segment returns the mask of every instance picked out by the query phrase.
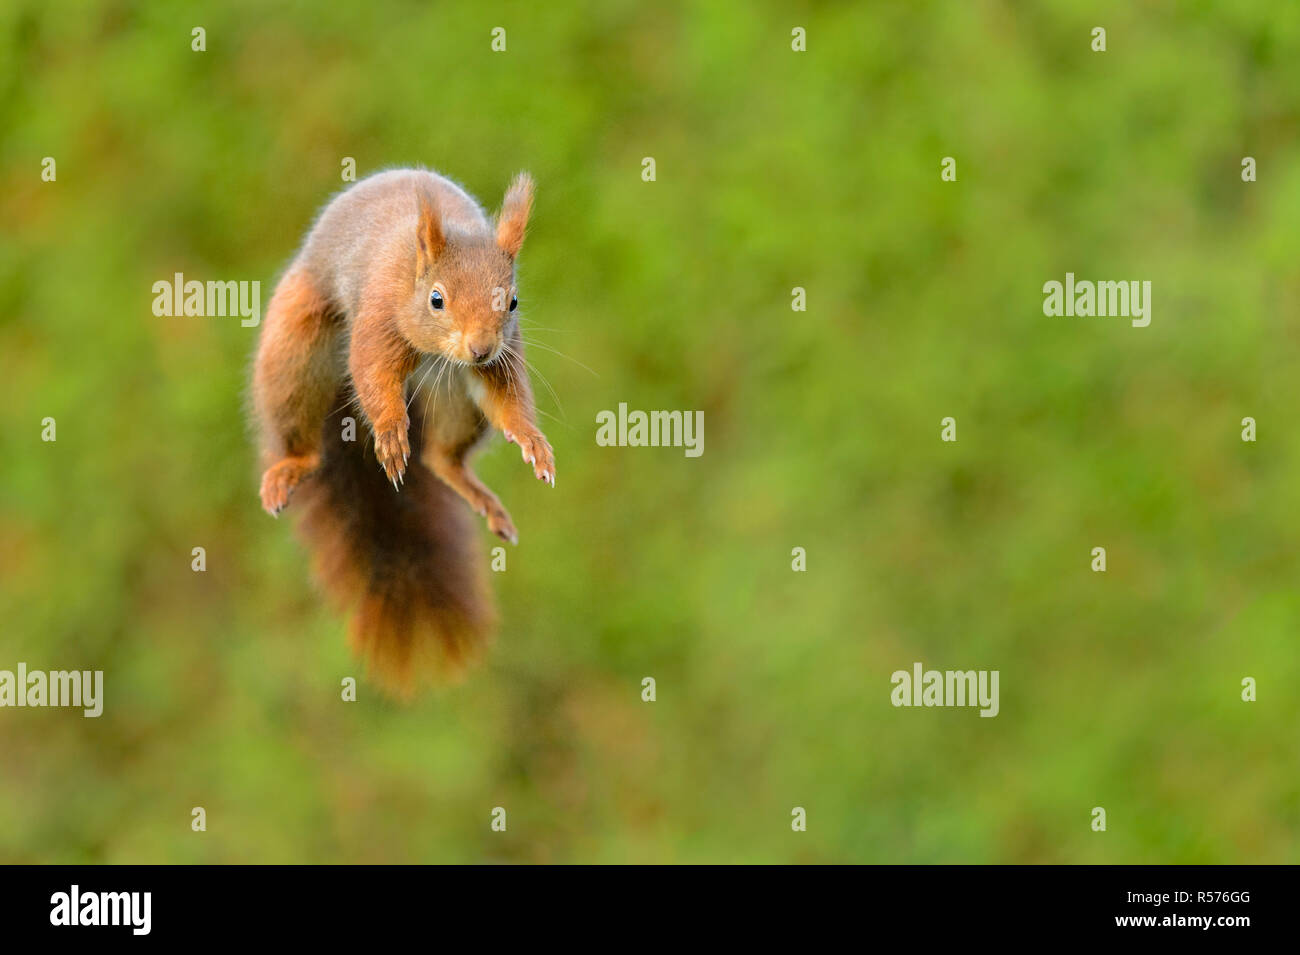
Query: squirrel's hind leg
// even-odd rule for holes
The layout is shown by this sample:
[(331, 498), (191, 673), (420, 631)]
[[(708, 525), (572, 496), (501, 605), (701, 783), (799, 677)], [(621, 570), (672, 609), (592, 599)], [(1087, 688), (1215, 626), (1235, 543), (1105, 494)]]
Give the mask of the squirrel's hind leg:
[(341, 377), (338, 349), (339, 320), (303, 269), (293, 268), (279, 282), (268, 306), (254, 368), (253, 400), (261, 432), (266, 469), (259, 489), (263, 508), (274, 517), (285, 507), (294, 488), (321, 465), (321, 426), (337, 393)]
[(466, 501), (475, 512), (484, 517), (490, 530), (500, 538), (513, 544), (518, 544), (518, 534), (508, 513), (497, 496), (480, 480), (470, 467), (463, 452), (456, 448), (443, 445), (428, 445), (421, 459), (433, 473)]
[(499, 499), (478, 477), (469, 465), (469, 455), (488, 434), (487, 423), (465, 394), (453, 388), (423, 422), (421, 461), (437, 477), (465, 500), (476, 513), (485, 518), (490, 530), (500, 538), (513, 544), (518, 544), (518, 535), (509, 514)]

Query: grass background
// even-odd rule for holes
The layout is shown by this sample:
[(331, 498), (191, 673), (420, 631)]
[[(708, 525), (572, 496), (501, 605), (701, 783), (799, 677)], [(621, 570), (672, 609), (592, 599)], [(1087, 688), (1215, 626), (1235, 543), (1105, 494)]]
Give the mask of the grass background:
[[(588, 3), (163, 4), (16, 0), (0, 10), (0, 667), (104, 669), (107, 701), (98, 721), (68, 710), (0, 710), (0, 860), (23, 862), (1297, 862), (1300, 512), (1299, 239), (1300, 19), (1272, 0), (1173, 2)], [(360, 172), (416, 162), (447, 172), (494, 209), (512, 172), (530, 168), (540, 189), (521, 274), (521, 309), (549, 348), (531, 354), (562, 400), (541, 399), (561, 478), (552, 493), (498, 440), (479, 467), (513, 513), (523, 541), (494, 582), (504, 621), (491, 661), (463, 685), (403, 707), (379, 700), (362, 678), (359, 703), (340, 702), (340, 679), (358, 674), (289, 527), (259, 511), (244, 392), (256, 332), (233, 319), (154, 317), (151, 284), (180, 270), (189, 278), (262, 281), (263, 300), (350, 155)], [(889, 675), (920, 660), (929, 668), (1001, 670), (1001, 715), (891, 707)], [(705, 411), (705, 455), (595, 446), (595, 413), (618, 405)], [(1044, 317), (1041, 286), (1069, 270), (1080, 278), (1152, 280), (1153, 322)], [(1088, 570), (1092, 547), (1108, 548), (1108, 573)], [(939, 442), (940, 418), (957, 418), (958, 442)], [(940, 182), (941, 157), (957, 158), (958, 182)], [(489, 831), (492, 807), (508, 809), (508, 832)], [(658, 702), (640, 702), (642, 677), (658, 679)], [(1108, 832), (1090, 831), (1091, 807), (1107, 808)], [(807, 28), (807, 53), (790, 51), (791, 27)], [(808, 832), (791, 832), (791, 807), (807, 808)], [(1245, 415), (1258, 419), (1258, 443), (1239, 440)], [(191, 572), (191, 547), (207, 548), (208, 571)], [(190, 831), (191, 807), (206, 807), (208, 831)], [(1240, 701), (1242, 677), (1258, 680), (1258, 702)], [(1240, 181), (1245, 155), (1257, 158), (1259, 182)], [(57, 418), (57, 443), (39, 440), (44, 416)], [(57, 158), (57, 182), (40, 181), (42, 157)], [(791, 573), (794, 546), (807, 548), (808, 572)], [(1089, 49), (1096, 25), (1108, 29), (1108, 52)], [(791, 312), (792, 287), (807, 289), (808, 311)], [(656, 157), (658, 181), (641, 181), (642, 157)], [(507, 28), (507, 53), (490, 51), (495, 26)], [(190, 51), (194, 26), (207, 29), (207, 52)]]

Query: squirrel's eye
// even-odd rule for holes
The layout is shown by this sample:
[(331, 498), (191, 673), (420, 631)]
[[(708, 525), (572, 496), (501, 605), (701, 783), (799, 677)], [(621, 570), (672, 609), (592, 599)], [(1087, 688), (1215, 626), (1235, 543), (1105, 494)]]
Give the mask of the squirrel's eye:
[(518, 301), (517, 296), (513, 296), (510, 303), (509, 310), (512, 312), (516, 310), (518, 305)]
[(430, 302), (433, 309), (440, 310), (444, 308), (444, 301), (442, 293), (436, 289), (431, 292)]

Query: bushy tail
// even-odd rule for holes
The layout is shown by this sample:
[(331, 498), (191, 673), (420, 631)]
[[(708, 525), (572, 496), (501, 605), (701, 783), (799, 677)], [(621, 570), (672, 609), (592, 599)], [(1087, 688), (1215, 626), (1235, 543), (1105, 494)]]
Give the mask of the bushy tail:
[[(351, 613), (350, 640), (353, 651), (363, 659), (373, 679), (391, 694), (408, 699), (423, 684), (455, 680), (484, 650), (495, 622), (485, 577), (486, 565), (468, 506), (419, 461), (423, 422), (413, 407), (410, 432), (411, 454), (402, 489), (395, 490), (374, 458), (372, 442), (360, 433), (356, 441), (344, 441), (338, 417), (324, 424), (322, 467), (296, 489), (290, 510), (300, 512), (300, 530), (312, 554), (317, 577), (328, 595)], [(338, 407), (349, 398), (342, 392), (333, 407)]]

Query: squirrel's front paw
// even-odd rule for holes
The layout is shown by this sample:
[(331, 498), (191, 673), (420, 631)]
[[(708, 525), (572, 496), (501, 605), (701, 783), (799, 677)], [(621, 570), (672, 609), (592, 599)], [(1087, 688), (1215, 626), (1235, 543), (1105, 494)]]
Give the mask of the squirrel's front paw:
[(386, 475), (396, 488), (403, 478), (410, 452), (409, 436), (409, 417), (403, 412), (401, 420), (387, 423), (377, 423), (375, 429), (375, 454)]
[(555, 487), (555, 467), (553, 451), (546, 439), (538, 430), (527, 434), (517, 434), (506, 429), (503, 433), (507, 441), (517, 444), (521, 449), (522, 459), (533, 467), (536, 477)]

